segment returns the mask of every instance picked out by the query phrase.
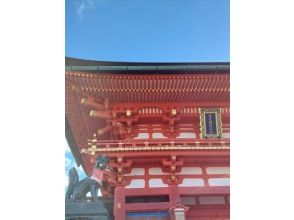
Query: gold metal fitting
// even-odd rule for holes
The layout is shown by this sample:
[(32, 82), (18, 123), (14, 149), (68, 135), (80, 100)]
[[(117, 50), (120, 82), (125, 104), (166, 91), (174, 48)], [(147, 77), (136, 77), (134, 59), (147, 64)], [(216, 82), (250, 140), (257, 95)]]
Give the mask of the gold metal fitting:
[(131, 110), (126, 110), (126, 114), (127, 116), (131, 116)]
[(81, 104), (82, 104), (86, 105), (88, 101), (88, 99), (86, 98), (82, 98), (81, 100)]
[(97, 116), (97, 112), (95, 110), (91, 110), (90, 113), (91, 118), (92, 117), (96, 117)]
[(176, 115), (177, 114), (177, 110), (173, 108), (171, 111), (171, 113), (172, 115)]

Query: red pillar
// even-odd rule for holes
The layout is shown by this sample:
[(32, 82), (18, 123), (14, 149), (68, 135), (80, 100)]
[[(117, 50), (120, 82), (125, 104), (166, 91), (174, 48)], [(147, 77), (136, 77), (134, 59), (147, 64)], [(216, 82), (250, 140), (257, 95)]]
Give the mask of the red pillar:
[[(178, 185), (174, 184), (176, 185), (169, 185), (169, 195), (170, 207), (172, 207), (176, 205), (176, 204), (180, 202), (180, 194), (179, 190)], [(174, 213), (172, 212), (170, 212), (170, 219), (173, 220), (174, 220)]]
[(176, 185), (169, 185), (169, 198), (171, 206), (173, 206), (179, 202), (180, 202), (180, 194), (178, 185), (174, 184)]
[(126, 216), (125, 199), (125, 191), (124, 187), (119, 186), (115, 188), (114, 197), (114, 214), (115, 220), (126, 220)]

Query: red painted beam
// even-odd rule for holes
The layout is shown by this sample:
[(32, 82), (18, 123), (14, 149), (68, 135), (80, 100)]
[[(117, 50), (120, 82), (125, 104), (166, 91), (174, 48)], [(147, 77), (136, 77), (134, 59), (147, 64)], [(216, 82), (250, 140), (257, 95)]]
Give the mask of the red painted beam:
[[(218, 210), (216, 209), (225, 210), (231, 207), (230, 206), (229, 204), (198, 204), (200, 203), (196, 204), (190, 207), (189, 211), (202, 210), (213, 209)], [(224, 196), (222, 195), (217, 195), (220, 196)]]
[[(211, 217), (208, 219), (217, 219), (215, 220), (224, 219), (220, 217), (222, 216), (225, 217), (229, 217), (230, 213), (230, 209), (228, 208), (210, 208), (208, 207), (203, 209), (197, 210), (191, 210), (193, 209), (188, 210), (187, 214), (186, 215), (188, 218), (189, 220), (189, 217)], [(217, 215), (220, 218), (216, 218)], [(196, 219), (198, 220), (198, 218)]]
[[(184, 145), (186, 144), (187, 146), (192, 145), (198, 144), (200, 146), (209, 146), (230, 145), (230, 140), (226, 139), (189, 139), (172, 138), (168, 138), (164, 139), (142, 139), (122, 140), (99, 140), (97, 144), (107, 144), (115, 147), (119, 144), (123, 145), (121, 146), (128, 145), (145, 146), (145, 143), (149, 144), (164, 145), (172, 145), (170, 144), (179, 145)], [(119, 126), (121, 126), (125, 127), (126, 126), (122, 124)]]
[[(179, 156), (194, 156), (199, 157), (208, 156), (206, 157), (212, 156), (216, 156), (225, 160), (228, 160), (230, 156), (230, 151), (228, 150), (216, 150), (204, 151), (206, 150), (200, 151), (201, 150), (197, 151), (161, 151), (147, 152), (149, 151), (131, 152), (107, 152), (107, 155), (111, 157), (125, 157), (129, 158), (146, 157), (146, 158), (151, 157), (156, 157), (169, 156), (176, 153), (178, 157)], [(93, 158), (97, 157), (97, 154), (96, 156), (92, 156)]]
[(229, 195), (230, 193), (230, 187), (228, 186), (209, 186), (205, 187), (179, 187), (180, 193), (182, 195)]
[(167, 195), (169, 194), (169, 190), (168, 187), (163, 187), (165, 188), (152, 188), (136, 189), (130, 189), (126, 188), (125, 191), (125, 195), (128, 196), (137, 196), (154, 195)]
[(152, 102), (146, 102), (144, 103), (112, 103), (111, 106), (113, 108), (120, 108), (124, 109), (127, 106), (132, 109), (136, 109), (145, 107), (149, 107), (174, 108), (172, 107), (179, 109), (184, 107), (188, 107), (207, 108), (218, 107), (218, 108), (222, 107), (227, 108), (231, 107), (229, 102), (173, 102), (169, 103), (163, 102), (164, 103)]
[[(228, 186), (209, 186), (205, 187), (179, 187), (180, 196), (181, 195), (229, 195), (230, 193), (230, 187)], [(161, 188), (154, 188), (134, 189), (130, 189), (126, 188), (125, 191), (125, 195), (128, 196), (137, 196), (156, 195), (169, 195), (169, 188), (167, 187), (163, 187)]]
[(157, 202), (155, 203), (130, 203), (125, 205), (126, 207), (126, 211), (151, 211), (164, 210), (168, 210), (170, 207), (170, 203), (168, 202)]

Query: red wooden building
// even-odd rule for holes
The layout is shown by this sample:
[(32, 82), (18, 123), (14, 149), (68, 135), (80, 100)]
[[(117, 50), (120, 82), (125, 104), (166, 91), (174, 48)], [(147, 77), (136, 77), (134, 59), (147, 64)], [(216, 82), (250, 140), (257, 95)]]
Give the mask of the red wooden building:
[(101, 192), (104, 198), (114, 198), (113, 213), (115, 220), (134, 219), (161, 219), (214, 220), (229, 219), (230, 195), (229, 183), (230, 143), (230, 112), (229, 63), (148, 63), (108, 62), (94, 61), (66, 58), (65, 82), (66, 86), (66, 136), (77, 163), (82, 166), (86, 173), (90, 175), (96, 158), (98, 154), (108, 155), (111, 159), (109, 164), (114, 170), (113, 175), (105, 175)]

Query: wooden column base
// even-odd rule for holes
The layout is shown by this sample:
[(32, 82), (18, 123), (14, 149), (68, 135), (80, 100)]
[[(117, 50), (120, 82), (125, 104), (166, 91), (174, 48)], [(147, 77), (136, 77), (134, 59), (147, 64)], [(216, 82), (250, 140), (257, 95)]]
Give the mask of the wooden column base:
[(115, 220), (126, 220), (126, 215), (125, 198), (125, 191), (124, 187), (119, 186), (115, 188), (114, 197), (114, 216)]

